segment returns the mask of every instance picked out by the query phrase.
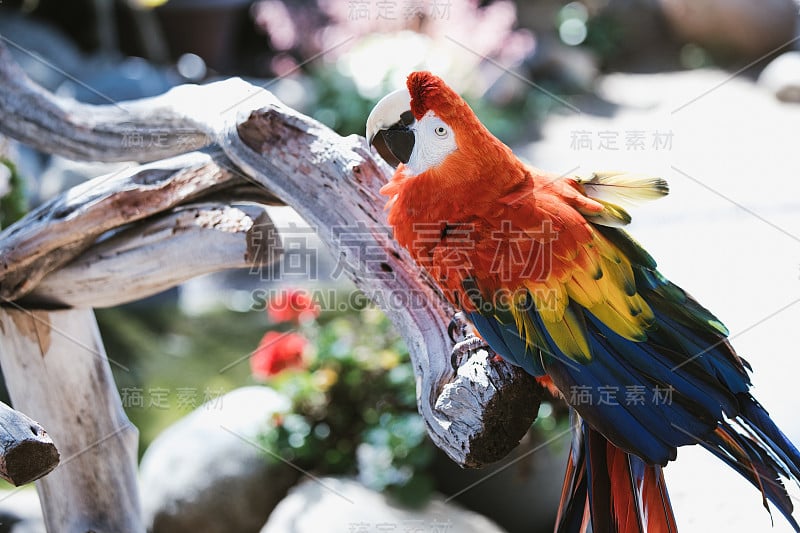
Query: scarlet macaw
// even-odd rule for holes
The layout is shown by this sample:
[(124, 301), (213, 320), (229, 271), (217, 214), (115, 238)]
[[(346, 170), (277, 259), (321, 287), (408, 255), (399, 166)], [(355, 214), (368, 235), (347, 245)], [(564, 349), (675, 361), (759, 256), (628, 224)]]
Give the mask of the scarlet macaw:
[[(619, 202), (657, 198), (667, 193), (667, 183), (660, 179), (621, 173), (597, 173), (587, 180), (556, 176), (526, 165), (484, 127), (464, 100), (439, 78), (428, 72), (414, 72), (407, 78), (407, 88), (389, 94), (379, 102), (367, 120), (367, 139), (397, 171), (381, 192), (388, 197), (388, 219), (397, 240), (430, 273), (451, 303), (468, 317), (484, 341), (506, 360), (521, 367), (570, 404), (574, 428), (556, 527), (559, 532), (585, 531), (590, 522), (594, 532), (673, 532), (677, 530), (661, 468), (676, 457), (676, 447), (699, 443), (760, 489), (766, 506), (769, 499), (799, 532), (782, 478), (797, 482), (800, 477), (800, 454), (750, 393), (749, 366), (729, 345), (726, 328), (714, 315), (658, 272), (654, 259), (621, 228), (631, 220)], [(630, 402), (631, 390), (639, 391), (641, 400)]]

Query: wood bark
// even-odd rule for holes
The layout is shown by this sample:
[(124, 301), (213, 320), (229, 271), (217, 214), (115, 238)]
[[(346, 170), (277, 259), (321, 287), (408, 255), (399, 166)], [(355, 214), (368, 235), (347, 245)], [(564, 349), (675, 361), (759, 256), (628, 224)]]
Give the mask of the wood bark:
[(48, 475), (36, 482), (48, 531), (71, 533), (94, 533), (145, 532), (140, 516), (136, 470), (138, 431), (128, 420), (122, 408), (92, 310), (30, 311), (11, 307), (0, 307), (0, 362), (14, 406), (40, 421), (48, 431), (62, 455), (61, 464)]

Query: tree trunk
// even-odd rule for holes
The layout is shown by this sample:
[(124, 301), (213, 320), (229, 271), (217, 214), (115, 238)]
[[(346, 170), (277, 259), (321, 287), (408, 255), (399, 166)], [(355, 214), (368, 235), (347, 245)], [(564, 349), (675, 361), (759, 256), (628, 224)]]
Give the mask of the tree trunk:
[(14, 406), (41, 421), (62, 453), (62, 463), (46, 477), (36, 482), (48, 531), (70, 533), (128, 533), (145, 532), (141, 520), (136, 471), (137, 459), (138, 431), (128, 420), (123, 410), (92, 310), (34, 311), (5, 307), (0, 310), (0, 361)]

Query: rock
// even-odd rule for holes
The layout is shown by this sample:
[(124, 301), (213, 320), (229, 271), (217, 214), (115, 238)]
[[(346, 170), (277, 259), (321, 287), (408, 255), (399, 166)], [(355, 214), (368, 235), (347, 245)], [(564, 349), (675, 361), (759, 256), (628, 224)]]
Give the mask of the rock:
[(309, 479), (297, 485), (275, 509), (260, 533), (318, 533), (322, 531), (330, 533), (370, 532), (375, 531), (400, 532), (405, 531), (463, 533), (502, 533), (502, 529), (485, 517), (448, 502), (440, 495), (435, 495), (423, 509), (406, 509), (393, 504), (382, 494), (366, 488), (354, 480), (345, 478), (326, 477), (318, 479)]
[(797, 23), (797, 7), (793, 0), (763, 0), (755, 3), (750, 0), (660, 0), (665, 15), (671, 28), (681, 39), (698, 44), (717, 53), (724, 58), (741, 59), (754, 59), (788, 43), (795, 35)]
[(791, 51), (783, 54), (771, 61), (759, 76), (758, 83), (773, 94), (780, 100), (786, 102), (800, 102), (800, 52), (796, 51)]
[[(92, 104), (110, 104), (123, 101), (154, 96), (164, 93), (181, 81), (171, 70), (153, 64), (141, 58), (129, 57), (110, 63), (107, 57), (96, 55), (86, 59), (84, 63), (85, 69), (78, 79), (68, 79), (58, 86), (55, 93), (60, 96)], [(146, 139), (158, 143), (159, 139)]]
[(22, 490), (0, 491), (0, 532), (7, 533), (46, 533), (45, 526), (38, 496), (36, 491), (32, 486)]
[(152, 533), (168, 532), (173, 533), (189, 532), (220, 533), (234, 531), (238, 533), (258, 532), (274, 507), (298, 477), (297, 472), (286, 465), (269, 463), (260, 449), (252, 443), (272, 413), (288, 407), (288, 399), (269, 388), (255, 386), (238, 389), (202, 406), (163, 432), (148, 448), (141, 462), (141, 491), (144, 522)]

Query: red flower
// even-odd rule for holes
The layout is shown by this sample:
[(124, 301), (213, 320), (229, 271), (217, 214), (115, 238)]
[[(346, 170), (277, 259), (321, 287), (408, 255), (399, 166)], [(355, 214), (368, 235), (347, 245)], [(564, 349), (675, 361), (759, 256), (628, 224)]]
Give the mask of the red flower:
[(320, 309), (317, 303), (313, 301), (311, 297), (307, 292), (297, 289), (289, 289), (280, 293), (269, 302), (267, 309), (268, 316), (274, 322), (297, 322), (314, 319), (319, 316)]
[(261, 379), (266, 379), (290, 368), (305, 368), (303, 353), (308, 343), (307, 338), (295, 333), (282, 333), (271, 331), (265, 334), (258, 347), (250, 358), (251, 371), (254, 376)]

